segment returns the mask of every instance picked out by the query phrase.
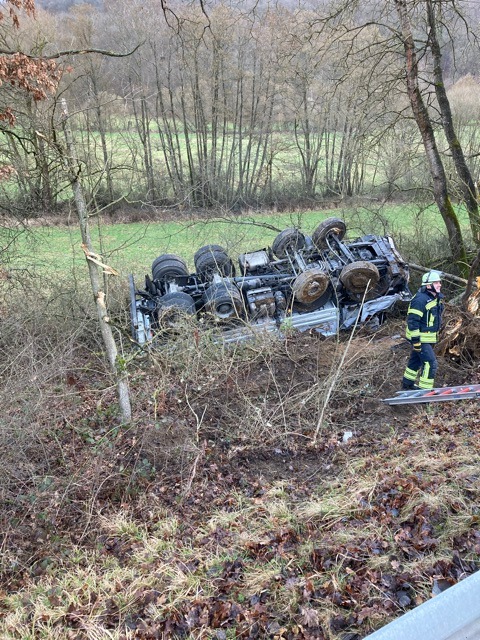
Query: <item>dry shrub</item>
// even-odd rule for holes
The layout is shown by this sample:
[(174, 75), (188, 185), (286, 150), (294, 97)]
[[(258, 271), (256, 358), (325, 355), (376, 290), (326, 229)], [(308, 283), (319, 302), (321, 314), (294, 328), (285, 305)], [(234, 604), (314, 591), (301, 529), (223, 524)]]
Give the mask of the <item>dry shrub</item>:
[[(260, 335), (257, 339), (233, 344), (214, 343), (211, 332), (201, 333), (193, 323), (172, 340), (151, 350), (150, 357), (156, 403), (154, 420), (172, 418), (172, 411), (181, 416), (184, 424), (190, 425), (192, 437), (199, 441), (208, 438), (254, 447), (291, 446), (298, 440), (305, 442), (313, 437), (321, 412), (326, 416), (322, 429), (327, 438), (340, 428), (355, 428), (361, 421), (367, 404), (371, 410), (371, 400), (388, 388), (389, 383), (384, 372), (395, 368), (396, 355), (389, 340), (376, 341), (370, 336), (356, 337), (348, 345), (344, 336), (325, 339), (317, 334), (298, 334), (280, 338), (276, 335)], [(398, 367), (404, 367), (403, 358)], [(342, 370), (337, 371), (343, 360)]]
[[(13, 356), (25, 367), (35, 367), (36, 379), (30, 380), (9, 363), (10, 388), (17, 397), (3, 397), (16, 422), (8, 437), (12, 449), (3, 478), (1, 525), (4, 535), (1, 570), (9, 577), (6, 627), (19, 637), (30, 632), (47, 636), (56, 627), (86, 634), (123, 634), (132, 620), (167, 628), (176, 618), (192, 620), (192, 633), (211, 633), (196, 616), (197, 608), (234, 606), (258, 613), (255, 601), (265, 593), (265, 628), (276, 618), (290, 629), (309, 620), (333, 640), (362, 624), (362, 633), (400, 610), (396, 597), (408, 581), (410, 598), (427, 595), (430, 575), (458, 576), (452, 562), (439, 563), (461, 534), (469, 545), (477, 495), (475, 467), (471, 462), (471, 446), (477, 439), (472, 420), (472, 442), (459, 438), (456, 447), (446, 449), (440, 431), (460, 430), (456, 415), (424, 413), (412, 431), (381, 427), (392, 415), (377, 399), (392, 392), (408, 354), (396, 350), (397, 342), (387, 335), (398, 331), (393, 324), (373, 336), (363, 330), (351, 339), (348, 334), (326, 339), (314, 333), (260, 336), (257, 340), (225, 345), (217, 335), (187, 316), (148, 347), (125, 350), (136, 419), (129, 428), (118, 429), (114, 414), (115, 396), (103, 363), (93, 317), (79, 314), (61, 326), (57, 320), (64, 305), (74, 308), (82, 296), (46, 308), (44, 300), (23, 316), (22, 337), (6, 326), (0, 344), (4, 368)], [(273, 466), (279, 449), (296, 467), (276, 463), (283, 482), (273, 484), (273, 473), (263, 476), (262, 459)], [(322, 411), (326, 418), (318, 448), (311, 450), (300, 445), (310, 442)], [(127, 310), (119, 289), (112, 298), (119, 302), (113, 318), (121, 325)], [(461, 465), (464, 476), (459, 500), (449, 475)], [(425, 518), (433, 514), (428, 543), (418, 556), (417, 546), (424, 543)], [(351, 598), (351, 618), (346, 618), (338, 596)], [(339, 443), (343, 429), (357, 432), (346, 445)], [(440, 532), (438, 550), (430, 540), (434, 525)], [(225, 629), (234, 632), (235, 623), (225, 618)], [(452, 510), (457, 520), (443, 525)], [(81, 631), (75, 626), (80, 617), (85, 623)], [(13, 388), (22, 379), (26, 388)], [(22, 410), (15, 413), (18, 396)], [(36, 399), (35, 412), (28, 405)]]
[[(343, 430), (363, 429), (367, 410), (372, 421), (383, 406), (374, 399), (386, 386), (384, 370), (395, 371), (396, 357), (388, 340), (373, 340), (371, 336), (359, 336), (347, 343), (348, 335), (326, 339), (316, 334), (261, 335), (255, 340), (225, 344), (216, 332), (187, 317), (159, 336), (155, 344), (141, 349), (129, 345), (127, 295), (121, 282), (111, 289), (112, 320), (124, 345), (123, 356), (129, 371), (134, 417), (129, 428), (118, 429), (115, 389), (106, 365), (89, 291), (73, 287), (71, 282), (56, 282), (54, 287), (30, 285), (11, 303), (9, 317), (1, 319), (0, 362), (3, 386), (0, 395), (3, 412), (0, 421), (0, 443), (3, 448), (0, 499), (0, 515), (7, 560), (3, 570), (8, 573), (30, 552), (25, 546), (32, 537), (48, 535), (52, 541), (61, 517), (63, 531), (73, 531), (78, 542), (99, 534), (94, 525), (96, 515), (133, 498), (163, 477), (177, 477), (179, 494), (187, 496), (198, 471), (214, 445), (237, 457), (243, 451), (270, 454), (280, 447), (292, 450), (312, 441), (322, 411), (325, 417), (320, 436), (323, 444), (338, 440)], [(38, 562), (45, 549), (37, 548)]]
[(478, 79), (469, 74), (459, 79), (448, 91), (448, 97), (451, 102), (454, 115), (461, 124), (470, 122), (475, 119), (478, 119), (479, 112), (478, 103), (478, 98), (479, 84)]
[(8, 312), (0, 316), (0, 403), (2, 410), (0, 417), (0, 444), (2, 455), (0, 470), (0, 528), (6, 537), (19, 535), (28, 538), (26, 531), (40, 526), (44, 506), (56, 501), (57, 507), (82, 485), (81, 468), (78, 442), (82, 443), (99, 404), (105, 396), (111, 397), (111, 380), (103, 359), (96, 321), (87, 290), (75, 289), (70, 281), (55, 280), (54, 286), (43, 280), (25, 280), (8, 296)]

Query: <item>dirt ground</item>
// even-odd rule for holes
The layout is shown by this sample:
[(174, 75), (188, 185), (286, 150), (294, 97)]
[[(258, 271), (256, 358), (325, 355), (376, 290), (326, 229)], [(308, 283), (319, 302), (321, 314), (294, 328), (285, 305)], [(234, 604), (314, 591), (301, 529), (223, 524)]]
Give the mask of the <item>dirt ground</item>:
[[(3, 535), (2, 614), (10, 613), (10, 596), (20, 591), (33, 608), (33, 588), (71, 566), (72, 547), (103, 553), (127, 567), (141, 543), (125, 534), (108, 535), (102, 522), (123, 512), (151, 534), (155, 529), (151, 514), (165, 513), (180, 522), (177, 547), (199, 545), (197, 565), (189, 570), (201, 577), (203, 549), (223, 549), (225, 557), (210, 593), (186, 591), (170, 608), (150, 580), (122, 614), (114, 598), (102, 600), (101, 593), (57, 618), (55, 633), (31, 637), (93, 638), (79, 621), (94, 616), (117, 638), (306, 638), (355, 640), (426, 599), (435, 580), (451, 585), (477, 569), (480, 547), (477, 507), (479, 422), (477, 401), (392, 407), (380, 402), (398, 389), (410, 348), (402, 337), (403, 323), (394, 319), (373, 335), (365, 331), (352, 339), (326, 339), (314, 334), (295, 335), (268, 345), (248, 345), (222, 355), (187, 338), (188, 350), (181, 341), (132, 362), (130, 379), (135, 417), (130, 428), (117, 427), (114, 389), (98, 391), (103, 379), (96, 379), (95, 368), (62, 373), (49, 390), (50, 401), (38, 407), (30, 427), (33, 437), (9, 452), (2, 472), (1, 513)], [(274, 492), (281, 486), (296, 524), (289, 523), (277, 514), (268, 518), (268, 528), (244, 542), (248, 532), (260, 524), (210, 526), (213, 517), (239, 503), (270, 514)], [(447, 352), (439, 358), (438, 386), (480, 382), (480, 362), (471, 357), (467, 363)], [(254, 590), (246, 578), (248, 571), (277, 562), (280, 568)], [(334, 516), (300, 516), (328, 495)], [(14, 421), (22, 407), (12, 401), (5, 411)], [(136, 570), (151, 577), (155, 561)], [(433, 499), (446, 491), (443, 506)], [(209, 531), (199, 544), (198, 530)], [(22, 637), (9, 628), (7, 637)], [(296, 597), (283, 604), (287, 593)]]

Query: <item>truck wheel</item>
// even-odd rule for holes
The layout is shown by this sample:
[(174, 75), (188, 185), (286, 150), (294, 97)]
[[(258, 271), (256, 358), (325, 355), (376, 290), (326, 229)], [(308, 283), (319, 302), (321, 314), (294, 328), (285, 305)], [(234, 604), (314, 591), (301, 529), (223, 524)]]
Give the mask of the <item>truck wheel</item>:
[(372, 300), (383, 296), (387, 294), (391, 286), (392, 280), (390, 273), (387, 271), (383, 272), (383, 270), (379, 272), (380, 276), (377, 285), (372, 288), (370, 286), (364, 298), (364, 292), (356, 293), (350, 292), (350, 297), (355, 300), (359, 302), (363, 299), (366, 301)]
[(312, 240), (317, 249), (321, 251), (328, 249), (327, 239), (329, 235), (334, 235), (341, 241), (345, 235), (346, 231), (346, 224), (339, 218), (332, 217), (324, 220), (318, 225), (312, 236)]
[(238, 289), (233, 283), (226, 282), (215, 283), (208, 287), (203, 297), (204, 310), (221, 319), (230, 319), (244, 316), (244, 304), (242, 295)]
[(317, 310), (324, 306), (328, 302), (335, 300), (335, 291), (330, 283), (325, 292), (318, 298), (315, 301), (308, 304), (301, 303), (294, 297), (292, 301), (293, 303), (292, 310), (300, 313), (309, 313)]
[(226, 277), (232, 277), (235, 275), (235, 271), (233, 263), (224, 249), (218, 245), (206, 245), (198, 250), (195, 254), (194, 259), (196, 272), (200, 275), (206, 276), (208, 277), (214, 273), (218, 273)]
[(193, 297), (183, 292), (174, 292), (166, 294), (160, 298), (157, 308), (159, 323), (164, 326), (171, 327), (183, 316), (193, 316), (196, 312), (195, 303)]
[(318, 268), (312, 268), (301, 273), (295, 280), (292, 285), (292, 289), (295, 299), (302, 304), (310, 304), (314, 302), (324, 294), (329, 284), (329, 279), (326, 273), (322, 270)]
[(188, 276), (188, 271), (187, 266), (184, 260), (175, 254), (163, 254), (155, 259), (152, 265), (152, 274), (153, 280), (157, 280), (173, 278), (181, 276)]
[[(348, 292), (353, 294), (360, 295), (366, 294), (367, 296), (374, 291), (380, 280), (380, 275), (377, 267), (372, 263), (364, 261), (356, 261), (345, 266), (340, 273), (340, 281)], [(370, 299), (367, 297), (364, 299)]]
[(272, 250), (276, 257), (280, 259), (285, 258), (288, 251), (296, 251), (303, 248), (305, 245), (305, 235), (297, 229), (293, 228), (287, 228), (277, 235), (272, 245)]
[(203, 246), (199, 249), (198, 249), (194, 255), (194, 262), (195, 264), (198, 258), (206, 253), (211, 253), (215, 251), (226, 252), (224, 248), (222, 246), (215, 244), (211, 244)]

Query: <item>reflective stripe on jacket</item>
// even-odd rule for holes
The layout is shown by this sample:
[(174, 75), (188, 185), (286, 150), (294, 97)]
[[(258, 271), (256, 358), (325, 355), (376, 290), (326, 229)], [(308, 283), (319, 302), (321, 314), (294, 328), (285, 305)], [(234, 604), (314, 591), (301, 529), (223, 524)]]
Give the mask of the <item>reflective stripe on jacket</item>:
[(409, 308), (407, 314), (407, 326), (406, 335), (407, 339), (415, 341), (416, 337), (421, 343), (436, 343), (438, 340), (438, 333), (440, 329), (443, 306), (443, 294), (439, 294), (425, 287), (421, 287), (410, 302)]

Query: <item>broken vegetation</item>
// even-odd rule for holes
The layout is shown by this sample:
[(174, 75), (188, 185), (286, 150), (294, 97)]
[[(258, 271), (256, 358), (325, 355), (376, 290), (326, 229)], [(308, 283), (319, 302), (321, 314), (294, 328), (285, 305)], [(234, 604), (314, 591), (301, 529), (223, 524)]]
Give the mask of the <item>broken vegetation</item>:
[[(125, 352), (136, 414), (130, 427), (118, 427), (113, 389), (88, 322), (69, 331), (35, 332), (35, 323), (24, 327), (21, 340), (9, 331), (5, 317), (2, 321), (1, 357), (3, 375), (1, 433), (4, 456), (1, 474), (2, 577), (0, 635), (5, 639), (262, 638), (349, 640), (359, 639), (478, 569), (480, 549), (478, 456), (480, 436), (476, 401), (390, 408), (378, 401), (396, 391), (409, 352), (402, 339), (403, 321), (390, 320), (376, 335), (362, 331), (351, 340), (304, 334), (222, 347), (187, 323), (153, 352)], [(452, 358), (448, 348), (440, 358), (439, 384), (480, 383), (478, 352), (471, 347)], [(458, 310), (448, 308), (448, 327), (458, 320)]]

